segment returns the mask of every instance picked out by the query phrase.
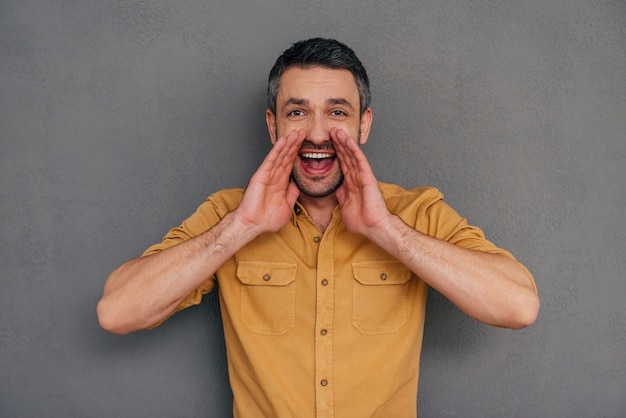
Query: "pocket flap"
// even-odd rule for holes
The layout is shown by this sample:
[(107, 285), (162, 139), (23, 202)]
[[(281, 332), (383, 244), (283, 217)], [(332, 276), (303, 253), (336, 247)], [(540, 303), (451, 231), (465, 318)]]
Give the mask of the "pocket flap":
[(411, 277), (411, 271), (400, 262), (393, 260), (387, 261), (378, 261), (358, 262), (352, 263), (353, 274), (356, 281), (363, 285), (379, 285), (406, 284)]
[(296, 276), (297, 265), (291, 263), (269, 262), (242, 261), (238, 263), (237, 272), (237, 276), (241, 282), (247, 285), (278, 286), (285, 286), (293, 282)]

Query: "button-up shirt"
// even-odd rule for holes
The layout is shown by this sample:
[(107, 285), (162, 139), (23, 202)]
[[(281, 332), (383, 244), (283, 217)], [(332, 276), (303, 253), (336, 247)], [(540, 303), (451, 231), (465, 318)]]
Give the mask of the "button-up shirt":
[[(364, 237), (348, 231), (342, 222), (339, 207), (335, 208), (331, 223), (322, 234), (303, 207), (296, 203), (292, 219), (277, 232), (261, 234), (228, 260), (180, 305), (177, 311), (201, 302), (202, 296), (218, 285), (226, 345), (230, 380), (234, 396), (234, 417), (415, 417), (420, 355), (428, 285), (384, 250)], [(510, 253), (486, 240), (482, 231), (472, 226), (443, 201), (442, 193), (432, 188), (406, 190), (394, 185), (379, 183), (389, 210), (417, 231), (463, 247), (513, 257)], [(212, 195), (186, 220), (167, 234), (161, 243), (150, 247), (144, 256), (165, 249), (205, 232), (238, 206), (243, 195), (243, 189), (227, 189)]]

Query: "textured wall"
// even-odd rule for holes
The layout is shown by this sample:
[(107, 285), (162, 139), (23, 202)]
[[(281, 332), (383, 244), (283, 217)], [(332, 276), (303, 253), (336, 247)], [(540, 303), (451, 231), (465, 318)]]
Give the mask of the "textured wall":
[(498, 1), (353, 1), (349, 2), (272, 0), (264, 2), (181, 1), (5, 0), (0, 4), (0, 417), (228, 417), (232, 403), (216, 296), (209, 296), (202, 306), (180, 313), (157, 330), (120, 337), (99, 330), (94, 309), (109, 271), (127, 259), (137, 255), (190, 213), (212, 190), (244, 185), (270, 146), (264, 125), (264, 91), (267, 72), (278, 54), (296, 40), (318, 35), (338, 38), (352, 46), (368, 68), (373, 87), (374, 129), (365, 148), (379, 179), (407, 186), (435, 185), (458, 211), (483, 228), (492, 240), (515, 253), (535, 274), (543, 305), (537, 324), (520, 332), (490, 328), (467, 318), (435, 292), (429, 300), (418, 408), (421, 417), (626, 417), (626, 299), (624, 234), (626, 222), (626, 7), (624, 1), (560, 0)]

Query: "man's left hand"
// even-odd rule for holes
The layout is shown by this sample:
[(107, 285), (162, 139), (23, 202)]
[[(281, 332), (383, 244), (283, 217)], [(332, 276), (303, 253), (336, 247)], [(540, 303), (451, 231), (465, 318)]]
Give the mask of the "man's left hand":
[(349, 231), (366, 235), (369, 230), (391, 215), (384, 200), (377, 181), (366, 157), (355, 140), (351, 138), (341, 129), (331, 128), (330, 133), (344, 177), (344, 183), (336, 190), (336, 196), (341, 207), (341, 212), (343, 221)]

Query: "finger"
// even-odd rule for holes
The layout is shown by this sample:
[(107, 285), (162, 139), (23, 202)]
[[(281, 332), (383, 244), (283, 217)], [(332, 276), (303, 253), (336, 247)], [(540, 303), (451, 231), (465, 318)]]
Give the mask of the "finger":
[(295, 141), (294, 132), (290, 132), (287, 136), (280, 137), (276, 142), (262, 163), (262, 168), (268, 172), (268, 175), (273, 176), (285, 171), (289, 168), (289, 155)]
[(288, 137), (280, 137), (272, 147), (252, 178), (266, 185), (279, 185), (279, 187), (286, 187), (289, 180), (290, 169), (287, 169), (284, 162), (285, 156), (289, 151), (289, 141)]
[(264, 159), (262, 165), (269, 165), (274, 166), (278, 160), (280, 160), (283, 158), (281, 156), (285, 149), (287, 145), (287, 137), (280, 137), (274, 144)]
[(331, 135), (344, 176), (348, 181), (353, 183), (375, 181), (373, 172), (365, 155), (355, 140), (351, 138), (342, 129), (331, 129)]
[(285, 143), (279, 154), (276, 162), (277, 166), (284, 170), (288, 169), (290, 171), (301, 145), (304, 140), (306, 136), (306, 131), (303, 129), (297, 130), (299, 131), (294, 130), (289, 133), (285, 138)]
[(291, 208), (294, 205), (298, 197), (299, 197), (300, 191), (296, 184), (292, 181), (291, 181), (287, 188), (286, 194), (285, 197), (288, 204)]
[(267, 186), (274, 187), (280, 189), (287, 190), (290, 180), (290, 176), (293, 166), (294, 160), (296, 157), (299, 149), (306, 136), (306, 131), (302, 129), (298, 131), (293, 130), (286, 135), (279, 138), (274, 145), (253, 177), (259, 180)]
[(344, 206), (343, 205), (346, 200), (346, 185), (347, 184), (343, 183), (335, 190), (335, 196), (340, 206)]
[(340, 161), (340, 165), (345, 176), (357, 169), (358, 162), (354, 157), (354, 152), (350, 148), (350, 143), (355, 143), (343, 130), (334, 128), (330, 132), (333, 144), (337, 153), (337, 157)]
[(302, 144), (306, 137), (306, 130), (302, 129), (297, 130), (299, 131), (293, 131), (290, 133), (292, 141), (289, 142), (289, 151), (287, 157), (289, 164), (291, 165), (296, 157), (300, 149)]

